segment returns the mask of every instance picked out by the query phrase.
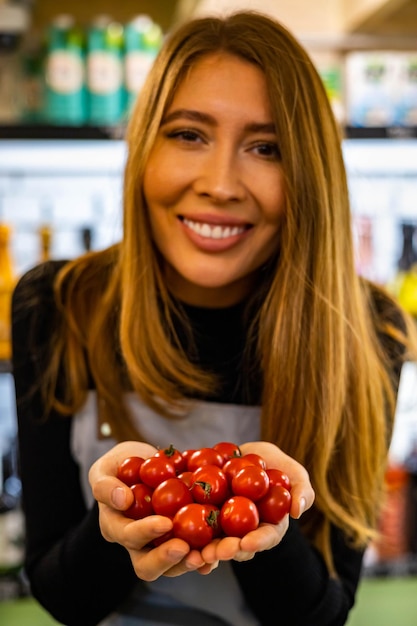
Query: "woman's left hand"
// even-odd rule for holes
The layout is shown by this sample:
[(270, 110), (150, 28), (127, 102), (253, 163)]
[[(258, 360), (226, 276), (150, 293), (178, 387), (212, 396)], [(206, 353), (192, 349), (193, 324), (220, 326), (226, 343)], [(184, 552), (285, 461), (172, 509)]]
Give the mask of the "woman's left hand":
[[(270, 549), (279, 544), (289, 527), (289, 515), (287, 515), (276, 525), (262, 522), (256, 530), (250, 532), (241, 539), (234, 537), (226, 537), (212, 542), (201, 551), (202, 557), (206, 563), (213, 563), (217, 561), (226, 560), (246, 561), (251, 559), (258, 552)], [(253, 453), (263, 456), (268, 468), (278, 468), (288, 475), (292, 484), (291, 493), (292, 498), (290, 516), (297, 519), (313, 504), (315, 496), (307, 470), (298, 462), (271, 443), (259, 441), (247, 443), (240, 446), (242, 454)]]

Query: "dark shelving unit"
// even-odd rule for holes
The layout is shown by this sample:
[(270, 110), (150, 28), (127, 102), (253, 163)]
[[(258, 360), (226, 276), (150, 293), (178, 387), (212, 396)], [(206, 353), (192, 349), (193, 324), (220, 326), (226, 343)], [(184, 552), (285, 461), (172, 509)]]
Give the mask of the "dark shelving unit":
[[(0, 125), (0, 139), (45, 140), (108, 140), (114, 139), (119, 140), (124, 138), (126, 125), (122, 124), (114, 126), (93, 126), (89, 125), (77, 126), (54, 125), (37, 123), (39, 124), (20, 124)], [(344, 131), (345, 139), (417, 139), (417, 126), (407, 127), (396, 126), (392, 127), (363, 127), (345, 126)]]
[(386, 127), (361, 127), (347, 126), (345, 129), (345, 138), (350, 139), (413, 139), (417, 138), (417, 126), (407, 127), (400, 126)]
[(107, 127), (91, 126), (87, 125), (81, 126), (73, 126), (37, 124), (20, 124), (18, 125), (0, 125), (0, 139), (7, 140), (108, 140), (115, 139), (119, 140), (124, 138), (125, 130), (125, 125)]

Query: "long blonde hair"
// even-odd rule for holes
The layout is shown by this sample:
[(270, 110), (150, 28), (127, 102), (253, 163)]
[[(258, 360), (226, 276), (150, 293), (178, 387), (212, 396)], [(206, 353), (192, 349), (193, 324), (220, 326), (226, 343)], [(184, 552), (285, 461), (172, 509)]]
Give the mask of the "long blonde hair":
[(67, 397), (53, 400), (56, 407), (69, 414), (83, 404), (91, 372), (117, 439), (137, 437), (122, 399), (125, 388), (136, 390), (147, 403), (161, 411), (188, 396), (212, 388), (216, 381), (189, 362), (174, 331), (173, 316), (178, 314), (164, 281), (159, 256), (153, 243), (142, 188), (144, 170), (162, 118), (184, 73), (203, 55), (224, 50), (259, 66), (265, 73), (281, 156), (286, 188), (286, 212), (281, 231), (279, 253), (266, 274), (261, 301), (247, 344), (255, 345), (263, 374), (262, 438), (275, 443), (307, 467), (317, 496), (313, 512), (304, 518), (305, 532), (319, 546), (331, 570), (330, 523), (340, 526), (356, 546), (365, 545), (375, 527), (395, 403), (388, 359), (380, 348), (368, 284), (359, 280), (355, 271), (347, 184), (341, 148), (341, 137), (320, 78), (306, 52), (283, 26), (260, 14), (245, 11), (225, 18), (202, 18), (183, 25), (168, 38), (153, 67), (131, 117), (127, 135), (128, 155), (124, 180), (124, 233), (121, 243), (103, 251), (91, 253), (67, 265), (60, 274), (56, 287), (57, 300), (65, 316), (65, 325), (56, 342), (49, 387), (53, 391), (62, 358), (69, 383)]

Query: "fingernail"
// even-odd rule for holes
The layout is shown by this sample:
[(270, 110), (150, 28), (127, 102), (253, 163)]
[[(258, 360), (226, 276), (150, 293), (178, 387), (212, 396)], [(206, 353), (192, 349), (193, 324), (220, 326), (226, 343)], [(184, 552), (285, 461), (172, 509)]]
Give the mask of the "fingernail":
[(123, 509), (125, 508), (126, 500), (124, 489), (120, 487), (115, 487), (112, 492), (111, 496), (111, 500), (114, 506), (118, 509)]
[(301, 517), (305, 509), (306, 505), (306, 501), (304, 497), (301, 497), (299, 501), (299, 513), (298, 517)]

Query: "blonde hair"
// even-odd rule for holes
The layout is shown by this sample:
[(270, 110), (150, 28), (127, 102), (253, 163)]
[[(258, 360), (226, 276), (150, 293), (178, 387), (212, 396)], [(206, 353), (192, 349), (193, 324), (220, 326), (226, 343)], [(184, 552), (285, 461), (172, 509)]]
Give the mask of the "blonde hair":
[(202, 18), (183, 25), (166, 40), (132, 114), (127, 134), (128, 155), (124, 181), (124, 235), (120, 244), (103, 251), (91, 253), (65, 266), (56, 285), (57, 299), (66, 318), (65, 332), (58, 336), (49, 388), (54, 389), (62, 357), (68, 380), (69, 394), (54, 405), (68, 414), (83, 404), (91, 371), (116, 438), (123, 439), (141, 436), (134, 429), (121, 399), (125, 388), (135, 389), (148, 404), (162, 411), (161, 401), (170, 406), (193, 394), (211, 389), (216, 380), (194, 367), (185, 354), (175, 333), (173, 315), (179, 315), (164, 282), (159, 256), (153, 243), (141, 186), (145, 167), (163, 116), (185, 72), (201, 57), (220, 50), (256, 64), (265, 72), (286, 184), (286, 209), (277, 256), (270, 265), (258, 295), (258, 312), (247, 340), (249, 348), (255, 345), (263, 374), (262, 438), (275, 443), (308, 468), (317, 499), (311, 514), (302, 517), (306, 534), (320, 548), (331, 571), (330, 523), (342, 528), (355, 545), (363, 546), (372, 535), (378, 512), (395, 401), (388, 358), (382, 353), (377, 334), (378, 318), (373, 306), (369, 286), (355, 275), (347, 183), (341, 149), (341, 137), (321, 81), (307, 53), (283, 26), (260, 14), (246, 11), (223, 18)]

